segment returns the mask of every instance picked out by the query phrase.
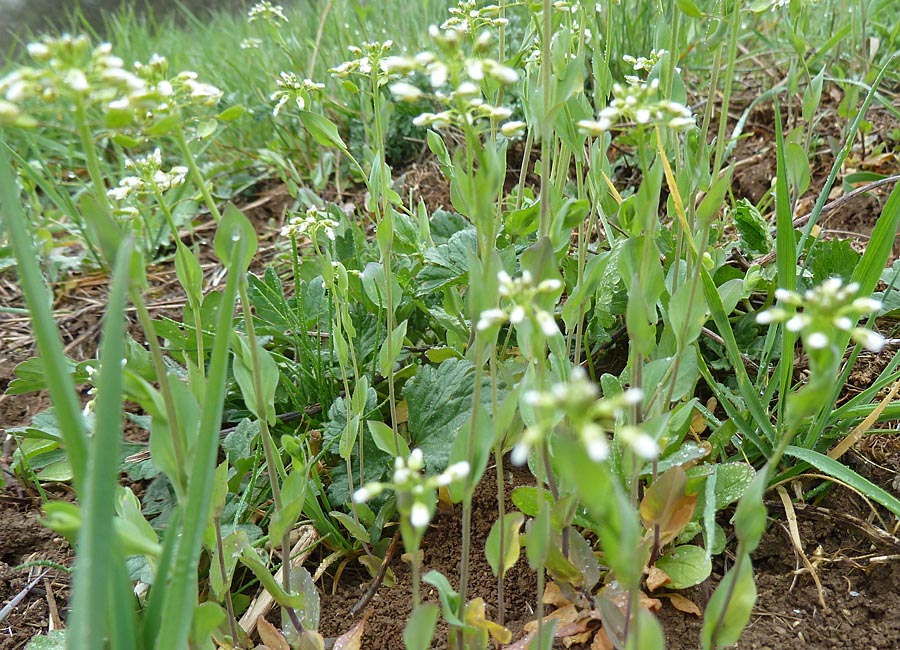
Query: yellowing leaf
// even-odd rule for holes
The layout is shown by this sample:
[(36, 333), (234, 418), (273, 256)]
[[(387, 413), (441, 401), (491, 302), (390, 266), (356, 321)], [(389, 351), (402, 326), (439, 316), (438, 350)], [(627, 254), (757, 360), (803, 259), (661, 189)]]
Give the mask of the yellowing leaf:
[(291, 650), (290, 646), (285, 638), (277, 628), (266, 620), (263, 616), (259, 616), (257, 620), (257, 629), (261, 640), (268, 649), (273, 650)]

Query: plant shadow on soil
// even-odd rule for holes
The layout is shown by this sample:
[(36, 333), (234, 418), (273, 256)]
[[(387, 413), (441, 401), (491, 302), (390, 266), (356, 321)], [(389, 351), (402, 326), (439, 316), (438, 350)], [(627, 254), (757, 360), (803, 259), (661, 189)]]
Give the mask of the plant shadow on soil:
[[(751, 621), (737, 647), (749, 649), (900, 648), (900, 575), (900, 543), (890, 525), (893, 520), (844, 488), (833, 487), (818, 507), (797, 507), (800, 541), (821, 582), (826, 609), (821, 608), (817, 588), (793, 547), (780, 501), (769, 502), (770, 527), (753, 557), (759, 594)], [(7, 438), (0, 459), (5, 486), (0, 493), (0, 608), (17, 596), (30, 581), (29, 572), (16, 566), (43, 559), (70, 567), (73, 554), (67, 543), (40, 524), (40, 495), (9, 472), (14, 447)], [(0, 625), (0, 650), (22, 649), (33, 636), (47, 632), (55, 606), (65, 620), (69, 575), (52, 568)], [(391, 562), (398, 584), (381, 587), (371, 602), (361, 648), (375, 650), (400, 648), (403, 629), (411, 609), (410, 571), (401, 558)], [(490, 467), (474, 498), (472, 565), (469, 598), (484, 597), (488, 618), (496, 618), (496, 581), (483, 555), (484, 542), (497, 515), (496, 488)], [(347, 631), (356, 621), (348, 613), (369, 586), (368, 573), (348, 567), (335, 587), (331, 574), (324, 576), (319, 586), (322, 597), (321, 633), (329, 640)], [(895, 495), (899, 492), (900, 443), (896, 434), (866, 437), (845, 460), (860, 473)], [(458, 585), (461, 519), (459, 505), (451, 513), (439, 513), (425, 538), (423, 571), (437, 569)], [(70, 343), (81, 342), (72, 353), (79, 358), (93, 356), (96, 336), (83, 337), (80, 332), (99, 331), (104, 287), (95, 287), (96, 294), (74, 298), (66, 289), (55, 307), (72, 312), (72, 319), (61, 323)], [(534, 617), (536, 578), (523, 557), (506, 575), (506, 623), (517, 640), (523, 636), (522, 627)], [(837, 232), (858, 234), (857, 245), (863, 246), (881, 210), (888, 187), (830, 214), (822, 225)], [(675, 610), (664, 597), (659, 614), (670, 650), (698, 649), (701, 619)], [(9, 345), (27, 333), (21, 319), (0, 315), (0, 393), (6, 389), (16, 363), (26, 360), (30, 346)], [(758, 201), (769, 188), (774, 171), (774, 152), (769, 151), (759, 160), (735, 171), (735, 195)], [(0, 398), (0, 427), (6, 429), (24, 424), (50, 404), (44, 393)], [(249, 212), (261, 233), (271, 237), (284, 217), (285, 195), (278, 189), (267, 199), (265, 193)], [(732, 559), (727, 554), (715, 560), (712, 580), (684, 593), (702, 609)], [(761, 127), (738, 144), (736, 159), (748, 159), (762, 150), (768, 116), (760, 114)], [(167, 269), (155, 276), (154, 298), (163, 306), (175, 293), (174, 273)], [(0, 296), (5, 304), (22, 306), (14, 279), (8, 274), (0, 278)], [(440, 187), (431, 170), (412, 170), (406, 179), (412, 187)], [(526, 469), (506, 468), (506, 494), (515, 486), (534, 483)], [(857, 389), (866, 387), (881, 369), (864, 367), (850, 379)], [(819, 187), (832, 162), (826, 156), (815, 165), (813, 188)], [(446, 192), (434, 192), (428, 199), (429, 207), (450, 207)], [(432, 647), (447, 648), (447, 629), (441, 626)], [(71, 498), (69, 490), (53, 487), (52, 498)], [(435, 590), (424, 584), (423, 599), (437, 601)], [(727, 527), (729, 513), (720, 513), (719, 522)], [(883, 353), (875, 365), (882, 367), (890, 353)], [(271, 256), (258, 260), (260, 267), (271, 261)], [(877, 512), (889, 525), (883, 525), (872, 513)], [(568, 648), (591, 648), (590, 642)], [(873, 528), (890, 532), (873, 536)], [(561, 638), (555, 647), (566, 647)]]

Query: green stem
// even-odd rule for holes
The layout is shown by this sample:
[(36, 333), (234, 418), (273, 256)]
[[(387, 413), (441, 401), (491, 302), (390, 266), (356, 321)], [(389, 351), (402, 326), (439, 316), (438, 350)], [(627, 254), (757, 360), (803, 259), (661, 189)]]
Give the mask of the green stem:
[(538, 233), (541, 238), (549, 236), (551, 228), (549, 209), (549, 197), (550, 181), (549, 177), (552, 125), (549, 118), (551, 103), (551, 54), (550, 41), (552, 34), (552, 5), (551, 0), (543, 0), (542, 19), (541, 68), (540, 67), (542, 94), (541, 147), (540, 224)]
[(198, 166), (195, 157), (190, 149), (182, 126), (178, 124), (174, 131), (176, 137), (176, 141), (190, 172), (192, 178), (205, 202), (205, 203), (217, 224), (221, 219), (221, 214), (210, 192), (205, 179)]
[[(255, 328), (250, 310), (250, 302), (248, 294), (248, 283), (246, 274), (242, 274), (238, 286), (250, 351), (258, 420), (260, 425), (260, 438), (262, 442), (272, 493), (275, 510), (279, 513), (284, 508), (279, 480), (283, 477), (284, 471), (275, 454), (275, 447), (269, 428), (266, 412), (267, 405), (263, 404), (262, 374)], [(285, 592), (290, 593), (291, 576), (289, 531), (285, 531), (280, 541), (283, 565), (282, 572), (282, 584)]]

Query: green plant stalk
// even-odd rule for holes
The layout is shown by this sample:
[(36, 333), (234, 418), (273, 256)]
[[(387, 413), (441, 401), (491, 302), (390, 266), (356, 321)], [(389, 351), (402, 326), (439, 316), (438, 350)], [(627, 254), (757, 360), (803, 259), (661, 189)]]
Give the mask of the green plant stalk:
[[(498, 520), (502, 522), (506, 514), (503, 456), (505, 434), (496, 436), (494, 448), (496, 486), (497, 490)], [(498, 413), (497, 355), (497, 346), (492, 344), (489, 362), (491, 379), (492, 414)], [(497, 579), (497, 624), (505, 626), (505, 587), (504, 580), (506, 567), (501, 564)], [(498, 548), (504, 549), (505, 539), (504, 525), (500, 524), (498, 538)]]
[(180, 498), (184, 497), (184, 481), (187, 474), (187, 468), (185, 464), (185, 440), (180, 428), (175, 404), (170, 384), (162, 350), (155, 332), (153, 320), (147, 308), (137, 284), (133, 283), (129, 290), (129, 294), (131, 301), (134, 306), (148, 343), (151, 359), (156, 375), (166, 414), (167, 422), (173, 446), (173, 451), (179, 472), (179, 484), (175, 486)]
[(28, 309), (31, 314), (35, 340), (41, 357), (48, 362), (45, 366), (47, 384), (55, 410), (67, 456), (72, 467), (73, 481), (77, 495), (84, 492), (87, 467), (87, 432), (72, 378), (64, 369), (66, 356), (51, 307), (52, 297), (43, 280), (33, 245), (33, 239), (26, 224), (14, 178), (7, 147), (0, 145), (0, 204), (3, 210), (3, 218), (0, 222), (0, 228), (5, 226), (17, 263), (17, 272)]
[(191, 176), (199, 191), (207, 207), (217, 223), (221, 221), (221, 213), (207, 186), (206, 181), (197, 164), (196, 159), (188, 144), (183, 128), (180, 123), (175, 126), (174, 133), (176, 142), (190, 172)]
[[(224, 335), (232, 330), (232, 316), (238, 291), (238, 272), (230, 269), (217, 316), (217, 331), (224, 334), (216, 337), (211, 352), (207, 388), (188, 486), (181, 537), (174, 561), (172, 582), (166, 592), (160, 616), (160, 626), (155, 648), (161, 650), (185, 647), (194, 616), (190, 615), (196, 602), (197, 568), (210, 506), (217, 448), (225, 397), (229, 355), (230, 336)], [(239, 239), (234, 243), (232, 259), (240, 259), (246, 243)]]
[[(463, 498), (462, 523), (462, 534), (460, 568), (460, 581), (459, 585), (460, 602), (457, 614), (460, 620), (465, 620), (471, 556), (471, 525), (472, 503), (475, 487), (471, 471), (465, 478)], [(484, 362), (484, 347), (475, 332), (475, 380), (473, 390), (473, 411), (466, 442), (466, 458), (472, 468), (475, 449), (475, 441), (477, 434), (479, 406), (481, 402), (481, 369)], [(463, 635), (459, 634), (458, 645), (459, 650), (465, 650)]]
[[(221, 524), (221, 518), (216, 515), (213, 519), (219, 567), (216, 567), (220, 572), (223, 584), (228, 584), (228, 580), (224, 557), (224, 551), (222, 539)], [(239, 638), (231, 593), (231, 589), (225, 589), (225, 602), (229, 625), (233, 641), (235, 644), (239, 643)]]
[(76, 95), (74, 110), (76, 124), (80, 142), (84, 152), (87, 169), (92, 182), (95, 197), (99, 206), (107, 212), (111, 214), (111, 207), (106, 191), (105, 183), (92, 133), (86, 116), (83, 100)]
[(719, 117), (719, 124), (714, 162), (712, 170), (712, 177), (716, 178), (722, 166), (726, 143), (725, 136), (733, 82), (735, 65), (737, 57), (737, 44), (740, 27), (741, 0), (734, 0), (726, 73), (724, 83), (722, 105)]
[[(246, 274), (242, 274), (238, 284), (244, 322), (250, 350), (257, 411), (260, 425), (260, 436), (265, 456), (275, 510), (280, 513), (284, 507), (281, 491), (280, 481), (284, 479), (284, 470), (276, 458), (275, 445), (269, 429), (265, 406), (262, 402), (263, 397), (261, 365), (259, 358), (258, 345), (248, 292), (248, 283)], [(291, 593), (290, 545), (289, 530), (285, 530), (280, 541), (283, 565), (282, 582), (285, 592)]]
[(90, 650), (103, 647), (108, 630), (115, 623), (107, 619), (112, 593), (113, 568), (110, 558), (115, 557), (116, 536), (109, 533), (116, 517), (115, 510), (119, 451), (121, 444), (123, 408), (123, 367), (121, 362), (125, 353), (124, 313), (133, 243), (127, 240), (116, 256), (102, 335), (95, 430), (90, 443), (86, 479), (83, 492), (79, 493), (83, 512), (83, 523), (78, 535), (78, 552), (73, 583), (73, 613), (68, 641), (71, 650)]
[(549, 117), (551, 110), (551, 59), (552, 5), (551, 0), (542, 0), (542, 21), (541, 64), (540, 71), (542, 91), (541, 152), (540, 220), (539, 225), (539, 238), (548, 237), (551, 229), (549, 207), (550, 193), (549, 179), (552, 126)]

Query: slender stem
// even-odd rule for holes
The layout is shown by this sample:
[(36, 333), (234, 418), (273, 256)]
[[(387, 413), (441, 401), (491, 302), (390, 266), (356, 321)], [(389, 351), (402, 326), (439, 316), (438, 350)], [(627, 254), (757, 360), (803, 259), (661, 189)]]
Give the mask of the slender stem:
[(221, 214), (208, 188), (207, 183), (196, 162), (196, 159), (189, 147), (182, 125), (178, 124), (174, 131), (176, 137), (176, 141), (193, 179), (207, 207), (217, 223), (221, 220)]
[[(274, 445), (269, 428), (266, 410), (267, 405), (263, 403), (262, 373), (257, 340), (250, 305), (247, 276), (243, 274), (239, 281), (239, 289), (251, 358), (258, 421), (260, 425), (260, 435), (266, 460), (267, 471), (269, 476), (275, 510), (279, 512), (283, 509), (283, 505), (280, 482), (280, 474), (284, 471), (276, 458)], [(281, 552), (283, 564), (282, 575), (283, 589), (290, 594), (291, 575), (289, 531), (285, 531), (281, 540)], [(291, 611), (288, 607), (289, 616)]]
[(734, 72), (737, 55), (737, 43), (740, 30), (740, 16), (742, 5), (741, 0), (735, 0), (733, 8), (727, 67), (723, 92), (723, 100), (719, 124), (714, 165), (712, 170), (713, 178), (716, 178), (721, 168), (726, 144), (725, 134), (728, 120), (728, 112), (734, 76)]
[(540, 67), (542, 94), (541, 147), (540, 228), (539, 233), (541, 237), (549, 236), (551, 227), (549, 210), (550, 168), (550, 160), (552, 125), (549, 117), (551, 105), (551, 54), (550, 41), (552, 34), (552, 5), (551, 0), (543, 0), (542, 19), (541, 68)]
[[(215, 516), (213, 520), (215, 531), (217, 553), (218, 557), (219, 569), (223, 585), (228, 585), (228, 578), (224, 560), (224, 551), (222, 539), (221, 524), (221, 520), (219, 516)], [(224, 588), (227, 615), (233, 642), (235, 644), (239, 643), (239, 638), (230, 588)]]
[(172, 441), (176, 465), (179, 475), (179, 481), (175, 487), (180, 497), (185, 496), (184, 489), (186, 487), (187, 469), (185, 465), (185, 454), (184, 440), (177, 417), (177, 413), (161, 346), (156, 335), (152, 318), (145, 304), (140, 291), (134, 284), (129, 290), (129, 297), (134, 306), (148, 345), (152, 362), (159, 386), (165, 409), (168, 428)]
[[(475, 487), (472, 472), (466, 476), (464, 490), (462, 520), (462, 542), (460, 566), (460, 583), (459, 587), (460, 599), (458, 613), (459, 619), (464, 620), (470, 569), (471, 541), (471, 521), (473, 496)], [(484, 347), (475, 334), (475, 379), (473, 391), (473, 407), (471, 420), (466, 443), (466, 458), (472, 468), (478, 425), (478, 419), (482, 382), (481, 369), (484, 362)], [(458, 640), (458, 646), (460, 650), (465, 650), (461, 633)]]

